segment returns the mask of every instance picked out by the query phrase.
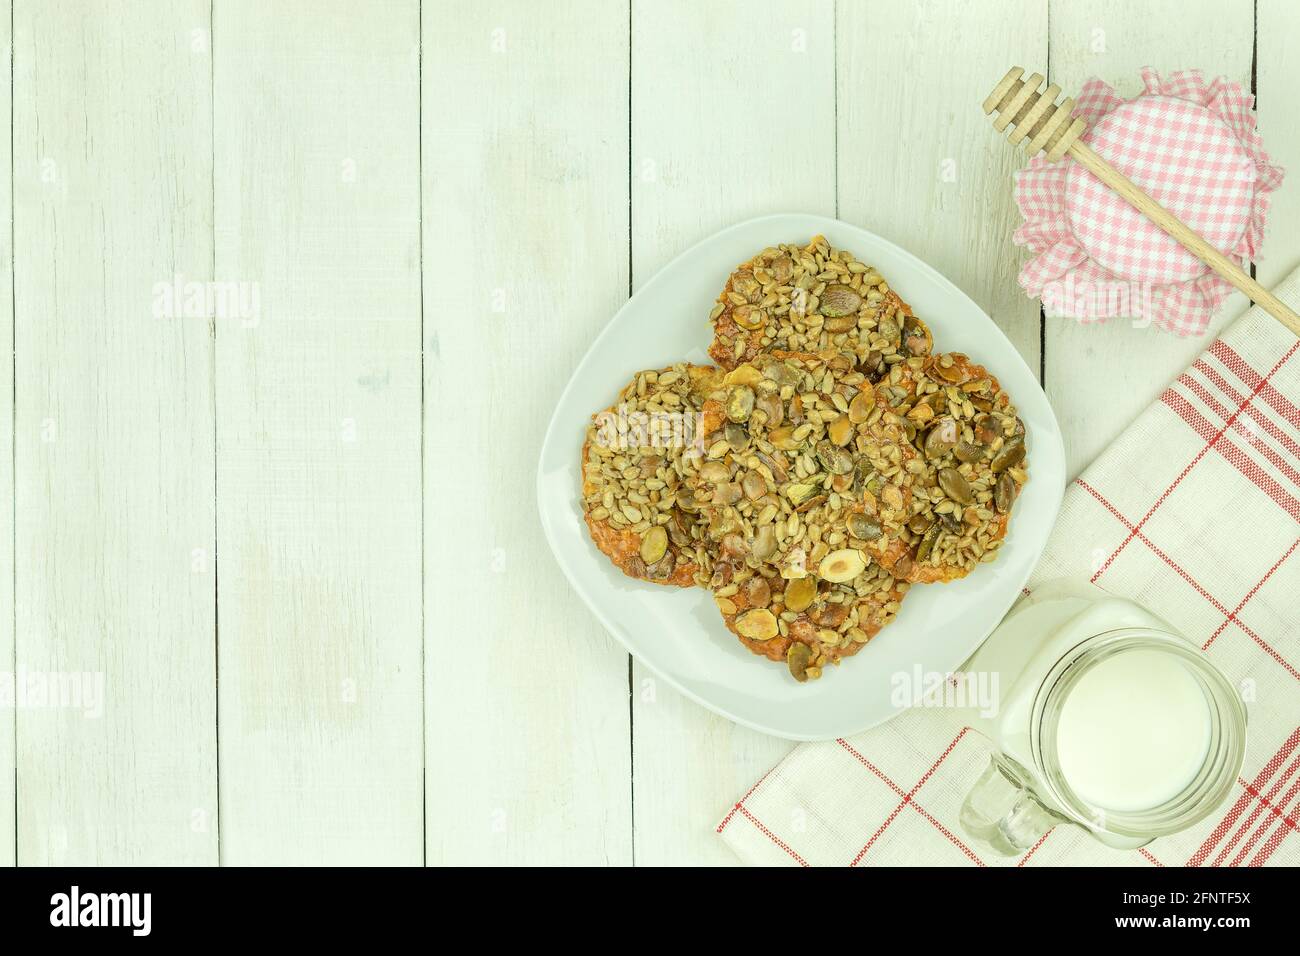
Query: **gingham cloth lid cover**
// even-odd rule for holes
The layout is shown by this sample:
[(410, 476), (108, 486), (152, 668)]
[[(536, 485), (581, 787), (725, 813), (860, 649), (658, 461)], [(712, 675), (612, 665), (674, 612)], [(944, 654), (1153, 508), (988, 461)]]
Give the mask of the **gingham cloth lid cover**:
[[(1128, 101), (1095, 77), (1085, 84), (1073, 112), (1089, 124), (1083, 141), (1130, 179), (1223, 252), (1241, 260), (1257, 259), (1271, 192), (1280, 185), (1284, 171), (1270, 162), (1255, 126), (1252, 95), (1222, 77), (1207, 83), (1199, 71), (1176, 72), (1164, 81), (1153, 68), (1142, 71), (1145, 92)], [(1018, 279), (1028, 295), (1042, 297), (1048, 314), (1065, 315), (1085, 322), (1138, 314), (1165, 330), (1185, 335), (1201, 334), (1232, 287), (1070, 157), (1054, 164), (1039, 156), (1017, 175), (1014, 195), (1025, 221), (1012, 238), (1036, 254), (1023, 268)], [(1114, 295), (1107, 290), (1139, 283), (1143, 290), (1140, 308), (1132, 295)]]

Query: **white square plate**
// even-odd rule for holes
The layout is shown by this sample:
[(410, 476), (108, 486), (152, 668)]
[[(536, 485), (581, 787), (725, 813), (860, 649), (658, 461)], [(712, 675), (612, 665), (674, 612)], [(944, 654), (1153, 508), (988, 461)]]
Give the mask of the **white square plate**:
[[(959, 667), (989, 634), (1017, 598), (1046, 543), (1062, 500), (1066, 462), (1057, 420), (1033, 374), (999, 328), (956, 286), (914, 256), (865, 230), (826, 217), (782, 213), (731, 226), (683, 253), (657, 274), (623, 306), (591, 346), (560, 397), (543, 443), (538, 472), (538, 506), (548, 542), (571, 583), (600, 621), (647, 667), (695, 701), (734, 721), (777, 736), (798, 740), (828, 739), (855, 733), (885, 721), (900, 708), (890, 699), (893, 675), (915, 671), (947, 673)], [(762, 248), (784, 242), (804, 244), (817, 233), (877, 268), (933, 332), (937, 350), (965, 352), (995, 375), (1012, 397), (1027, 428), (1029, 481), (1020, 495), (1000, 558), (955, 583), (913, 586), (897, 619), (858, 654), (813, 683), (797, 684), (785, 668), (751, 654), (725, 628), (708, 591), (640, 583), (619, 573), (590, 540), (580, 510), (580, 451), (589, 417), (610, 405), (635, 372), (685, 360), (706, 364), (711, 329), (706, 317), (731, 270)]]

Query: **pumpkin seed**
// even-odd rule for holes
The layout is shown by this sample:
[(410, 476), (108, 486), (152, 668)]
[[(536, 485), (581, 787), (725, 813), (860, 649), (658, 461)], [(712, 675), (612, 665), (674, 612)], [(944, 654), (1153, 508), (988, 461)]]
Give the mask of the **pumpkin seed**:
[(730, 469), (724, 461), (708, 461), (699, 468), (699, 476), (706, 481), (713, 483), (719, 483), (727, 481), (730, 477)]
[(854, 469), (854, 487), (861, 489), (867, 488), (871, 480), (875, 475), (875, 468), (865, 456), (859, 458), (856, 463)]
[(745, 422), (749, 417), (755, 405), (755, 395), (752, 389), (744, 385), (733, 386), (728, 393), (725, 405), (726, 413), (731, 422), (736, 423)]
[(733, 452), (742, 452), (749, 446), (750, 440), (749, 432), (740, 423), (727, 422), (724, 428), (724, 433), (727, 442)]
[(787, 650), (787, 663), (789, 671), (797, 682), (806, 682), (809, 678), (808, 672), (811, 659), (811, 650), (808, 645), (795, 640)]
[(994, 500), (997, 511), (1004, 515), (1010, 513), (1018, 491), (1018, 486), (1009, 471), (1004, 471), (1000, 476), (995, 486)]
[(974, 497), (970, 486), (965, 477), (956, 468), (944, 468), (938, 472), (938, 483), (946, 495), (954, 501), (967, 505), (973, 503)]
[(974, 420), (974, 436), (976, 441), (985, 446), (992, 444), (995, 440), (1003, 435), (1002, 423), (994, 416), (989, 414), (982, 414)]
[(739, 327), (747, 331), (756, 331), (764, 328), (767, 322), (767, 315), (764, 310), (756, 306), (748, 304), (744, 304), (735, 307), (731, 314), (732, 321)]
[(1000, 473), (1013, 466), (1018, 466), (1025, 456), (1025, 448), (1022, 435), (1015, 435), (1007, 439), (1003, 446), (993, 458), (990, 465), (991, 469), (994, 473)]
[(986, 449), (979, 445), (963, 440), (958, 442), (953, 450), (953, 454), (956, 459), (963, 463), (975, 463), (982, 460), (986, 454)]
[(902, 351), (909, 356), (926, 356), (931, 352), (933, 345), (932, 335), (927, 325), (922, 321), (914, 316), (905, 316), (903, 323), (903, 331), (901, 345)]
[(811, 576), (806, 576), (794, 580), (787, 584), (785, 591), (785, 605), (788, 610), (798, 613), (805, 611), (812, 603), (817, 593), (817, 579)]
[(795, 449), (799, 443), (794, 437), (794, 427), (786, 425), (769, 430), (767, 438), (769, 442), (779, 450), (788, 451)]
[(848, 411), (849, 419), (852, 424), (861, 424), (867, 421), (875, 403), (874, 391), (867, 389), (857, 393), (850, 402)]
[(873, 541), (881, 537), (883, 532), (879, 523), (864, 513), (860, 512), (855, 512), (850, 514), (846, 520), (846, 525), (851, 535), (855, 538), (866, 541)]
[(942, 526), (939, 522), (930, 525), (924, 534), (917, 550), (917, 560), (923, 562), (927, 560), (932, 552), (933, 547), (939, 536)]
[(826, 495), (818, 495), (800, 504), (796, 509), (796, 513), (805, 513), (823, 504), (828, 500)]
[(816, 446), (815, 452), (818, 463), (832, 474), (846, 474), (853, 470), (855, 463), (853, 456), (845, 449), (837, 447), (829, 440), (824, 440)]
[(799, 380), (800, 376), (799, 372), (787, 363), (781, 362), (772, 362), (763, 367), (762, 373), (764, 378), (775, 383), (780, 386), (795, 385)]
[(843, 414), (828, 425), (827, 433), (830, 440), (836, 445), (842, 447), (847, 445), (853, 436), (853, 427), (848, 414)]
[(924, 442), (924, 452), (927, 458), (932, 460), (940, 458), (954, 449), (960, 439), (960, 431), (955, 420), (950, 417), (943, 417), (936, 420), (927, 433)]
[(728, 482), (718, 485), (714, 492), (713, 499), (713, 504), (729, 505), (737, 503), (742, 496), (742, 490), (740, 484), (735, 482)]

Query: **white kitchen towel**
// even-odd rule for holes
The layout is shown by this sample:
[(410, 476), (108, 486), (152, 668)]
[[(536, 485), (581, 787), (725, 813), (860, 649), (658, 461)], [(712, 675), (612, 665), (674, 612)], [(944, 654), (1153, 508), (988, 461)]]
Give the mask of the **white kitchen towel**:
[[(990, 758), (987, 742), (943, 710), (917, 708), (856, 737), (799, 746), (737, 801), (716, 827), (719, 834), (745, 863), (788, 865), (1300, 865), (1300, 858), (1300, 555), (1300, 340), (1256, 307), (1231, 327), (1069, 487), (1051, 541), (1029, 584), (1073, 576), (1144, 605), (1195, 640), (1247, 698), (1250, 744), (1238, 785), (1223, 807), (1198, 826), (1133, 852), (1106, 848), (1073, 825), (1059, 825), (1021, 857), (1001, 857), (973, 842), (958, 826), (959, 807)], [(1299, 269), (1274, 291), (1294, 308), (1300, 306)]]

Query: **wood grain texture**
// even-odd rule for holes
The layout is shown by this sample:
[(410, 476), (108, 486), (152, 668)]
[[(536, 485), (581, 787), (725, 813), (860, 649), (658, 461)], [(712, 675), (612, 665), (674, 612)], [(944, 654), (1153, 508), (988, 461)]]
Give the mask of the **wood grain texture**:
[(1300, 46), (1295, 41), (1300, 35), (1300, 6), (1290, 0), (1259, 0), (1257, 5), (1256, 42), (1257, 66), (1256, 70), (1257, 116), (1260, 131), (1272, 160), (1288, 170), (1282, 188), (1273, 194), (1261, 258), (1256, 264), (1257, 279), (1269, 289), (1300, 265), (1300, 125), (1295, 122), (1297, 92), (1300, 88)]
[(83, 707), (20, 707), (17, 711), (18, 860), (23, 864), (146, 864), (217, 862), (214, 638), (212, 341), (206, 320), (154, 316), (154, 286), (178, 273), (201, 280), (209, 274), (212, 253), (210, 57), (191, 47), (191, 31), (208, 26), (208, 3), (18, 3), (14, 16), (14, 214), (16, 313), (16, 665), (32, 674), (103, 675), (102, 717)]
[(221, 843), (223, 864), (417, 864), (422, 860), (421, 591), (421, 438), (419, 220), (419, 18), (416, 0), (368, 4), (364, 15), (350, 2), (232, 0), (215, 5), (216, 276), (260, 284), (260, 313), (217, 320), (217, 497), (218, 501)]
[[(4, 190), (3, 182), (12, 182), (11, 154), (12, 78), (11, 7), (9, 0), (0, 1), (0, 68), (4, 75), (0, 75), (0, 249), (5, 251), (0, 256), (0, 348), (5, 354), (0, 360), (0, 673), (14, 670), (14, 574), (13, 371), (11, 343), (13, 338), (13, 264), (11, 236), (2, 230), (12, 222), (12, 192)], [(16, 859), (16, 830), (7, 822), (15, 819), (15, 708), (0, 705), (0, 867), (15, 865)]]
[(980, 107), (981, 100), (1014, 62), (1040, 71), (1047, 58), (1047, 0), (1004, 1), (932, 0), (906, 4), (873, 0), (866, 3), (840, 2), (838, 13), (839, 210), (841, 218), (873, 231), (916, 254), (957, 284), (1002, 328), (1033, 371), (1039, 368), (1040, 313), (1037, 301), (1024, 296), (1015, 279), (1023, 257), (1009, 239), (1020, 220), (1012, 196), (1013, 174), (1024, 157), (992, 130)]
[[(726, 226), (761, 214), (796, 211), (835, 215), (834, 10), (831, 2), (733, 2), (704, 4), (675, 0), (657, 3), (632, 3), (632, 256), (634, 281), (639, 286), (665, 263), (697, 241)], [(633, 665), (633, 734), (637, 864), (735, 864), (735, 859), (712, 830), (730, 804), (791, 748), (790, 743), (735, 725), (684, 698), (638, 664)], [(707, 302), (700, 304), (700, 349), (710, 337)], [(807, 241), (807, 236), (773, 236), (771, 241)]]
[(627, 864), (632, 850), (627, 659), (566, 583), (546, 544), (536, 515), (535, 468), (550, 409), (591, 340), (628, 296), (628, 19), (624, 4), (578, 2), (524, 4), (495, 0), (441, 15), (427, 3), (423, 18), (424, 270), (426, 383), (425, 514), (427, 837), (429, 863)]
[[(1253, 37), (1252, 0), (1163, 0), (1142, 4), (1116, 0), (1053, 0), (1051, 10), (1051, 63), (1048, 80), (1075, 94), (1090, 75), (1100, 76), (1127, 97), (1141, 91), (1140, 69), (1150, 64), (1163, 72), (1200, 67), (1208, 76), (1225, 75), (1249, 88)], [(1092, 460), (1207, 346), (1216, 332), (1241, 314), (1248, 302), (1235, 292), (1218, 312), (1206, 337), (1180, 338), (1153, 328), (1138, 328), (1123, 318), (1085, 327), (1069, 319), (1048, 319), (1046, 327), (1046, 389), (1064, 433), (1069, 475), (1075, 475)]]

